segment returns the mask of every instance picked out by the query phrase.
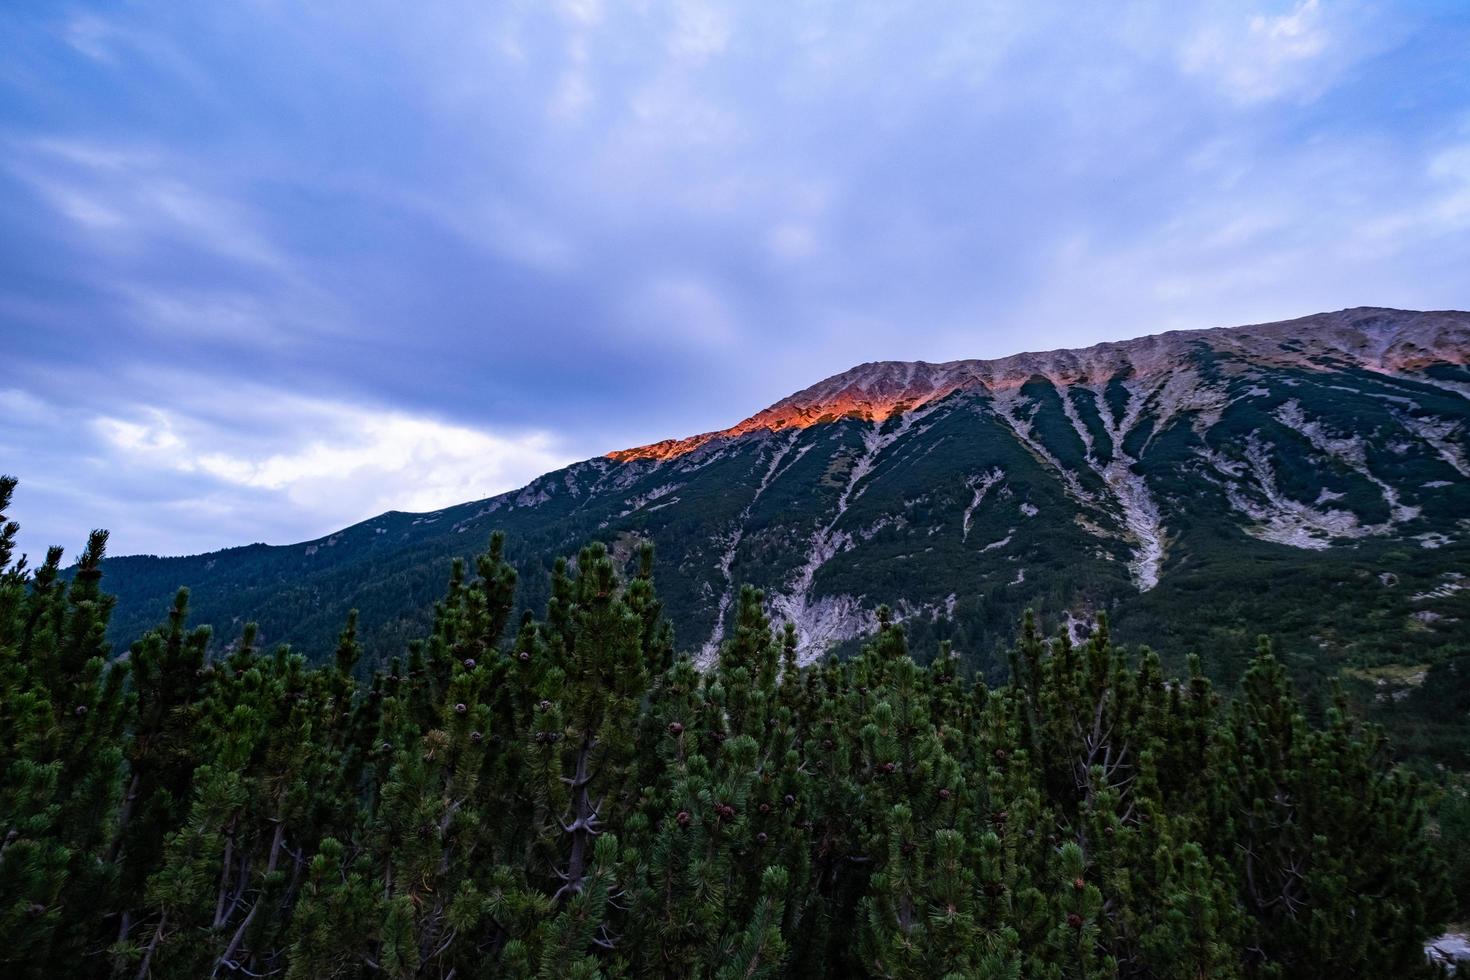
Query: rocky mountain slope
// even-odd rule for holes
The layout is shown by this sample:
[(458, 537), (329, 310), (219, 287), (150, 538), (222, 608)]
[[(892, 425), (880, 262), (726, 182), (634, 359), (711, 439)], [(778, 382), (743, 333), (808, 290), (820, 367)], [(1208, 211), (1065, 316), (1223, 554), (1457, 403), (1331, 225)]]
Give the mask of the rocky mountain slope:
[(892, 604), (918, 643), (946, 637), (979, 669), (998, 671), (992, 652), (1025, 607), (1036, 607), (1048, 627), (1077, 629), (1104, 610), (1122, 635), (1204, 654), (1213, 671), (1228, 681), (1263, 630), (1278, 635), (1305, 669), (1359, 677), (1395, 705), (1419, 690), (1361, 673), (1410, 659), (1428, 671), (1470, 648), (1470, 643), (1470, 337), (1470, 313), (1355, 309), (1266, 325), (1176, 332), (1087, 348), (943, 363), (866, 363), (797, 393), (727, 430), (620, 451), (545, 475), (519, 491), (430, 514), (388, 513), (318, 541), (283, 547), (252, 546), (193, 558), (111, 558), (105, 571), (122, 604), (115, 626), (123, 637), (160, 616), (174, 587), (190, 585), (198, 614), (228, 635), (250, 618), (271, 638), (325, 651), (350, 606), (358, 606), (373, 649), (390, 655), (418, 628), (447, 577), (450, 558), (480, 550), (492, 529), (503, 529), (534, 600), (552, 558), (596, 538), (628, 557), (644, 539), (657, 545), (659, 585), (685, 648), (707, 657), (728, 630), (733, 597), (741, 582), (763, 587), (772, 615), (796, 623), (807, 658), (849, 642), (870, 628), (877, 603)]

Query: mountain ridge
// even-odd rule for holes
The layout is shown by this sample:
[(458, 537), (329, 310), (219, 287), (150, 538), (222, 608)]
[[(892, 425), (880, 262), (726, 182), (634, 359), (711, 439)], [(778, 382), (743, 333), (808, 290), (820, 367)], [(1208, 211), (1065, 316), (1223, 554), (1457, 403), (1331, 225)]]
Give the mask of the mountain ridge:
[[(1464, 364), (1470, 346), (1464, 311), (1410, 311), (1379, 307), (1359, 307), (1260, 324), (1172, 330), (1118, 341), (1105, 341), (1083, 348), (1059, 348), (984, 359), (960, 359), (941, 362), (888, 360), (865, 362), (831, 376), (786, 397), (728, 428), (606, 453), (607, 457), (622, 461), (680, 455), (716, 438), (735, 437), (760, 429), (779, 431), (789, 427), (815, 424), (825, 417), (852, 414), (872, 420), (885, 418), (903, 404), (913, 409), (962, 387), (983, 386), (991, 390), (1018, 386), (1036, 374), (1067, 383), (1090, 379), (1093, 374), (1122, 368), (1120, 361), (1139, 349), (1154, 348), (1156, 353), (1178, 356), (1177, 346), (1192, 342), (1251, 337), (1251, 332), (1265, 332), (1270, 340), (1292, 339), (1305, 328), (1340, 341), (1345, 333), (1361, 334), (1364, 341), (1356, 345), (1338, 343), (1336, 351), (1345, 354), (1372, 344), (1365, 330), (1333, 322), (1362, 316), (1413, 316), (1425, 330), (1459, 332), (1454, 344), (1436, 337), (1429, 348), (1401, 337), (1389, 344), (1380, 344), (1372, 357), (1361, 360), (1389, 370), (1438, 361)], [(864, 383), (873, 380), (891, 381), (900, 370), (907, 375), (896, 392), (872, 393)], [(1389, 368), (1384, 358), (1397, 343), (1409, 343), (1415, 356), (1402, 356)], [(932, 379), (926, 384), (914, 385), (920, 374)], [(1304, 358), (1282, 358), (1284, 362), (1303, 363)], [(1056, 370), (1058, 360), (1071, 370)]]
[[(1228, 406), (1218, 387), (1204, 385), (1202, 375), (1186, 368), (1187, 352), (1201, 346), (1242, 360), (1241, 375), (1263, 365), (1327, 371), (1340, 370), (1343, 361), (1393, 377), (1427, 363), (1463, 365), (1470, 340), (1469, 317), (1456, 311), (1415, 312), (1375, 308), (1354, 309), (1248, 326), (1176, 331), (1073, 349), (944, 362), (868, 362), (818, 382), (727, 429), (608, 455), (617, 462), (667, 462), (726, 441), (763, 433), (772, 435), (846, 417), (879, 425), (894, 415), (915, 414), (961, 390), (982, 389), (999, 415), (1035, 455), (1066, 471), (1031, 434), (1031, 426), (1013, 410), (1017, 391), (1037, 379), (1091, 392), (1103, 434), (1116, 451), (1103, 461), (1093, 458), (1094, 440), (1071, 398), (1061, 398), (1061, 410), (1083, 444), (1089, 465), (1114, 498), (1136, 550), (1128, 563), (1140, 592), (1156, 586), (1167, 547), (1163, 519), (1145, 481), (1132, 471), (1138, 460), (1122, 447), (1152, 400), (1154, 428), (1160, 428), (1181, 412), (1194, 412), (1207, 428)], [(1330, 538), (1366, 534), (1381, 525), (1364, 525), (1343, 511), (1310, 509), (1285, 503), (1267, 487), (1268, 507), (1232, 497), (1233, 506), (1257, 519), (1260, 537), (1300, 547), (1321, 548)], [(797, 622), (804, 640), (829, 610), (804, 598), (815, 570), (842, 542), (832, 536), (851, 496), (878, 454), (909, 429), (906, 422), (888, 439), (875, 430), (829, 525), (814, 536), (809, 562), (799, 573), (797, 595), (776, 593), (774, 608)], [(1128, 392), (1121, 411), (1104, 411), (1101, 387), (1121, 379)], [(1307, 423), (1294, 402), (1280, 419), (1300, 431)], [(1067, 488), (1080, 503), (1091, 503), (1097, 496), (1072, 479)], [(723, 636), (720, 617), (702, 652), (707, 658)], [(1464, 475), (1463, 453), (1436, 446)], [(1470, 387), (1455, 381), (1430, 382), (1465, 395)], [(1388, 502), (1395, 517), (1411, 516), (1392, 494)], [(1252, 459), (1265, 484), (1267, 464), (1258, 452)], [(719, 609), (728, 609), (733, 583), (728, 582)], [(1150, 390), (1149, 381), (1169, 375)], [(726, 571), (734, 558), (720, 560)]]
[(1426, 687), (1386, 692), (1353, 680), (1410, 657), (1417, 676), (1431, 676), (1470, 648), (1470, 430), (1470, 314), (1358, 308), (1261, 325), (1188, 331), (986, 361), (867, 362), (801, 390), (725, 430), (573, 463), (513, 491), (423, 514), (388, 512), (308, 543), (236, 549), (185, 558), (109, 558), (104, 567), (119, 601), (113, 636), (123, 641), (158, 619), (178, 585), (189, 585), (198, 617), (217, 626), (225, 644), (247, 620), (260, 622), (262, 636), (326, 656), (350, 607), (371, 655), (389, 659), (421, 631), (456, 558), (471, 560), (495, 529), (507, 533), (507, 556), (522, 573), (527, 609), (546, 601), (542, 582), (554, 559), (601, 540), (630, 573), (643, 542), (655, 544), (660, 590), (684, 651), (707, 660), (728, 634), (739, 585), (760, 587), (770, 616), (796, 624), (802, 661), (854, 645), (886, 602), (921, 650), (948, 639), (969, 667), (997, 680), (1006, 672), (1000, 650), (1023, 611), (1034, 608), (1046, 627), (1080, 634), (1105, 611), (1116, 634), (1208, 653), (1207, 669), (1228, 684), (1250, 659), (1256, 633), (1268, 628), (1293, 650), (1299, 682), (1346, 680), (1369, 712), (1401, 710), (1377, 696), (1403, 694), (1405, 718), (1439, 710)]

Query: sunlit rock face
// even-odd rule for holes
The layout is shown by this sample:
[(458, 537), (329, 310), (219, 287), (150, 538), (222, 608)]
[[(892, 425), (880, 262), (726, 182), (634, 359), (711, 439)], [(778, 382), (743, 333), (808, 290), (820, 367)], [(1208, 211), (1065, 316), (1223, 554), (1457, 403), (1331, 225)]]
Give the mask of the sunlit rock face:
[(109, 580), (122, 596), (120, 631), (153, 622), (178, 584), (190, 584), (202, 618), (217, 623), (256, 618), (271, 636), (328, 651), (348, 607), (362, 607), (362, 632), (388, 656), (423, 621), (455, 555), (473, 555), (494, 528), (506, 530), (531, 605), (542, 603), (550, 558), (599, 539), (630, 566), (641, 541), (656, 545), (658, 585), (683, 650), (708, 659), (730, 631), (740, 584), (760, 587), (771, 618), (795, 623), (804, 660), (851, 643), (874, 626), (877, 605), (887, 602), (921, 651), (944, 638), (982, 671), (1004, 670), (995, 653), (1026, 608), (1035, 608), (1046, 628), (1080, 633), (1097, 612), (1108, 612), (1115, 633), (1202, 654), (1228, 676), (1265, 630), (1320, 663), (1347, 663), (1408, 642), (1428, 652), (1464, 644), (1470, 619), (1470, 590), (1445, 588), (1470, 562), (1470, 315), (1357, 308), (1261, 326), (1167, 333), (1078, 350), (1027, 353), (989, 361), (868, 363), (820, 382), (722, 431), (616, 452), (541, 477), (522, 490), (429, 515), (388, 514), (333, 535), (334, 547), (247, 549), (194, 559), (109, 561)]

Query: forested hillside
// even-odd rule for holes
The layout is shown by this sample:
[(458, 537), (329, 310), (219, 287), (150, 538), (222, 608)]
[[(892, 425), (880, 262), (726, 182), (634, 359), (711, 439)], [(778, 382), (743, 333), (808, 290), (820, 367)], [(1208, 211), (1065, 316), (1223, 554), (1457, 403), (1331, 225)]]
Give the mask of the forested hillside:
[[(94, 533), (68, 581), (57, 550), (33, 570), (13, 560), (15, 525), (0, 521), (0, 974), (16, 977), (490, 978), (494, 977), (1309, 978), (1433, 976), (1421, 945), (1458, 907), (1444, 859), (1466, 851), (1443, 807), (1431, 823), (1418, 779), (1391, 764), (1381, 734), (1335, 706), (1310, 725), (1281, 663), (1262, 645), (1229, 698), (1216, 693), (1195, 657), (1175, 680), (1152, 651), (1120, 649), (1101, 620), (1082, 643), (1042, 637), (1028, 615), (1008, 655), (1010, 682), (988, 687), (942, 644), (912, 657), (905, 629), (884, 606), (856, 656), (801, 664), (795, 628), (773, 629), (759, 590), (738, 590), (726, 634), (704, 673), (683, 655), (656, 594), (651, 549), (639, 547), (628, 579), (601, 543), (555, 565), (530, 612), (498, 535), (470, 573), (458, 563), (424, 633), (381, 667), (362, 662), (355, 616), (345, 616), (333, 653), (317, 664), (285, 647), (261, 648), (254, 626), (191, 627), (186, 592), (122, 656), (108, 646), (103, 532)], [(0, 511), (15, 484), (0, 480)]]

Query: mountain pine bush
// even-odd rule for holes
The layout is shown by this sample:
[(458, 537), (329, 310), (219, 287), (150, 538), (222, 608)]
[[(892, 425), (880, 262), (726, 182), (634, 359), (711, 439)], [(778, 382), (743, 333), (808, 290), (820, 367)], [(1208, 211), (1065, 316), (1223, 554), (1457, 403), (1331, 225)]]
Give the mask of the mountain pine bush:
[[(1282, 668), (1263, 646), (1234, 701), (1221, 699), (1194, 662), (1188, 679), (1166, 680), (1156, 655), (1119, 650), (1102, 622), (1084, 645), (1042, 638), (1028, 616), (1012, 656), (1010, 684), (992, 689), (965, 677), (947, 647), (921, 667), (886, 609), (859, 655), (798, 668), (794, 630), (772, 627), (757, 589), (741, 592), (734, 631), (706, 671), (678, 655), (654, 589), (650, 551), (627, 583), (598, 544), (555, 567), (544, 615), (512, 622), (517, 583), (497, 535), (471, 575), (457, 565), (428, 635), (376, 670), (360, 664), (355, 618), (348, 618), (332, 660), (316, 666), (286, 648), (259, 650), (252, 626), (222, 649), (189, 623), (183, 591), (163, 624), (115, 656), (103, 640), (111, 605), (98, 580), (106, 534), (94, 532), (70, 582), (59, 577), (59, 549), (33, 571), (14, 558), (15, 524), (0, 519), (0, 973), (7, 977), (562, 978), (664, 977), (1083, 978), (1322, 978), (1432, 975), (1420, 945), (1450, 912), (1449, 887), (1427, 834), (1419, 786), (1388, 763), (1381, 736), (1333, 709), (1323, 729), (1308, 726)], [(0, 512), (7, 508), (15, 481), (0, 481)]]

